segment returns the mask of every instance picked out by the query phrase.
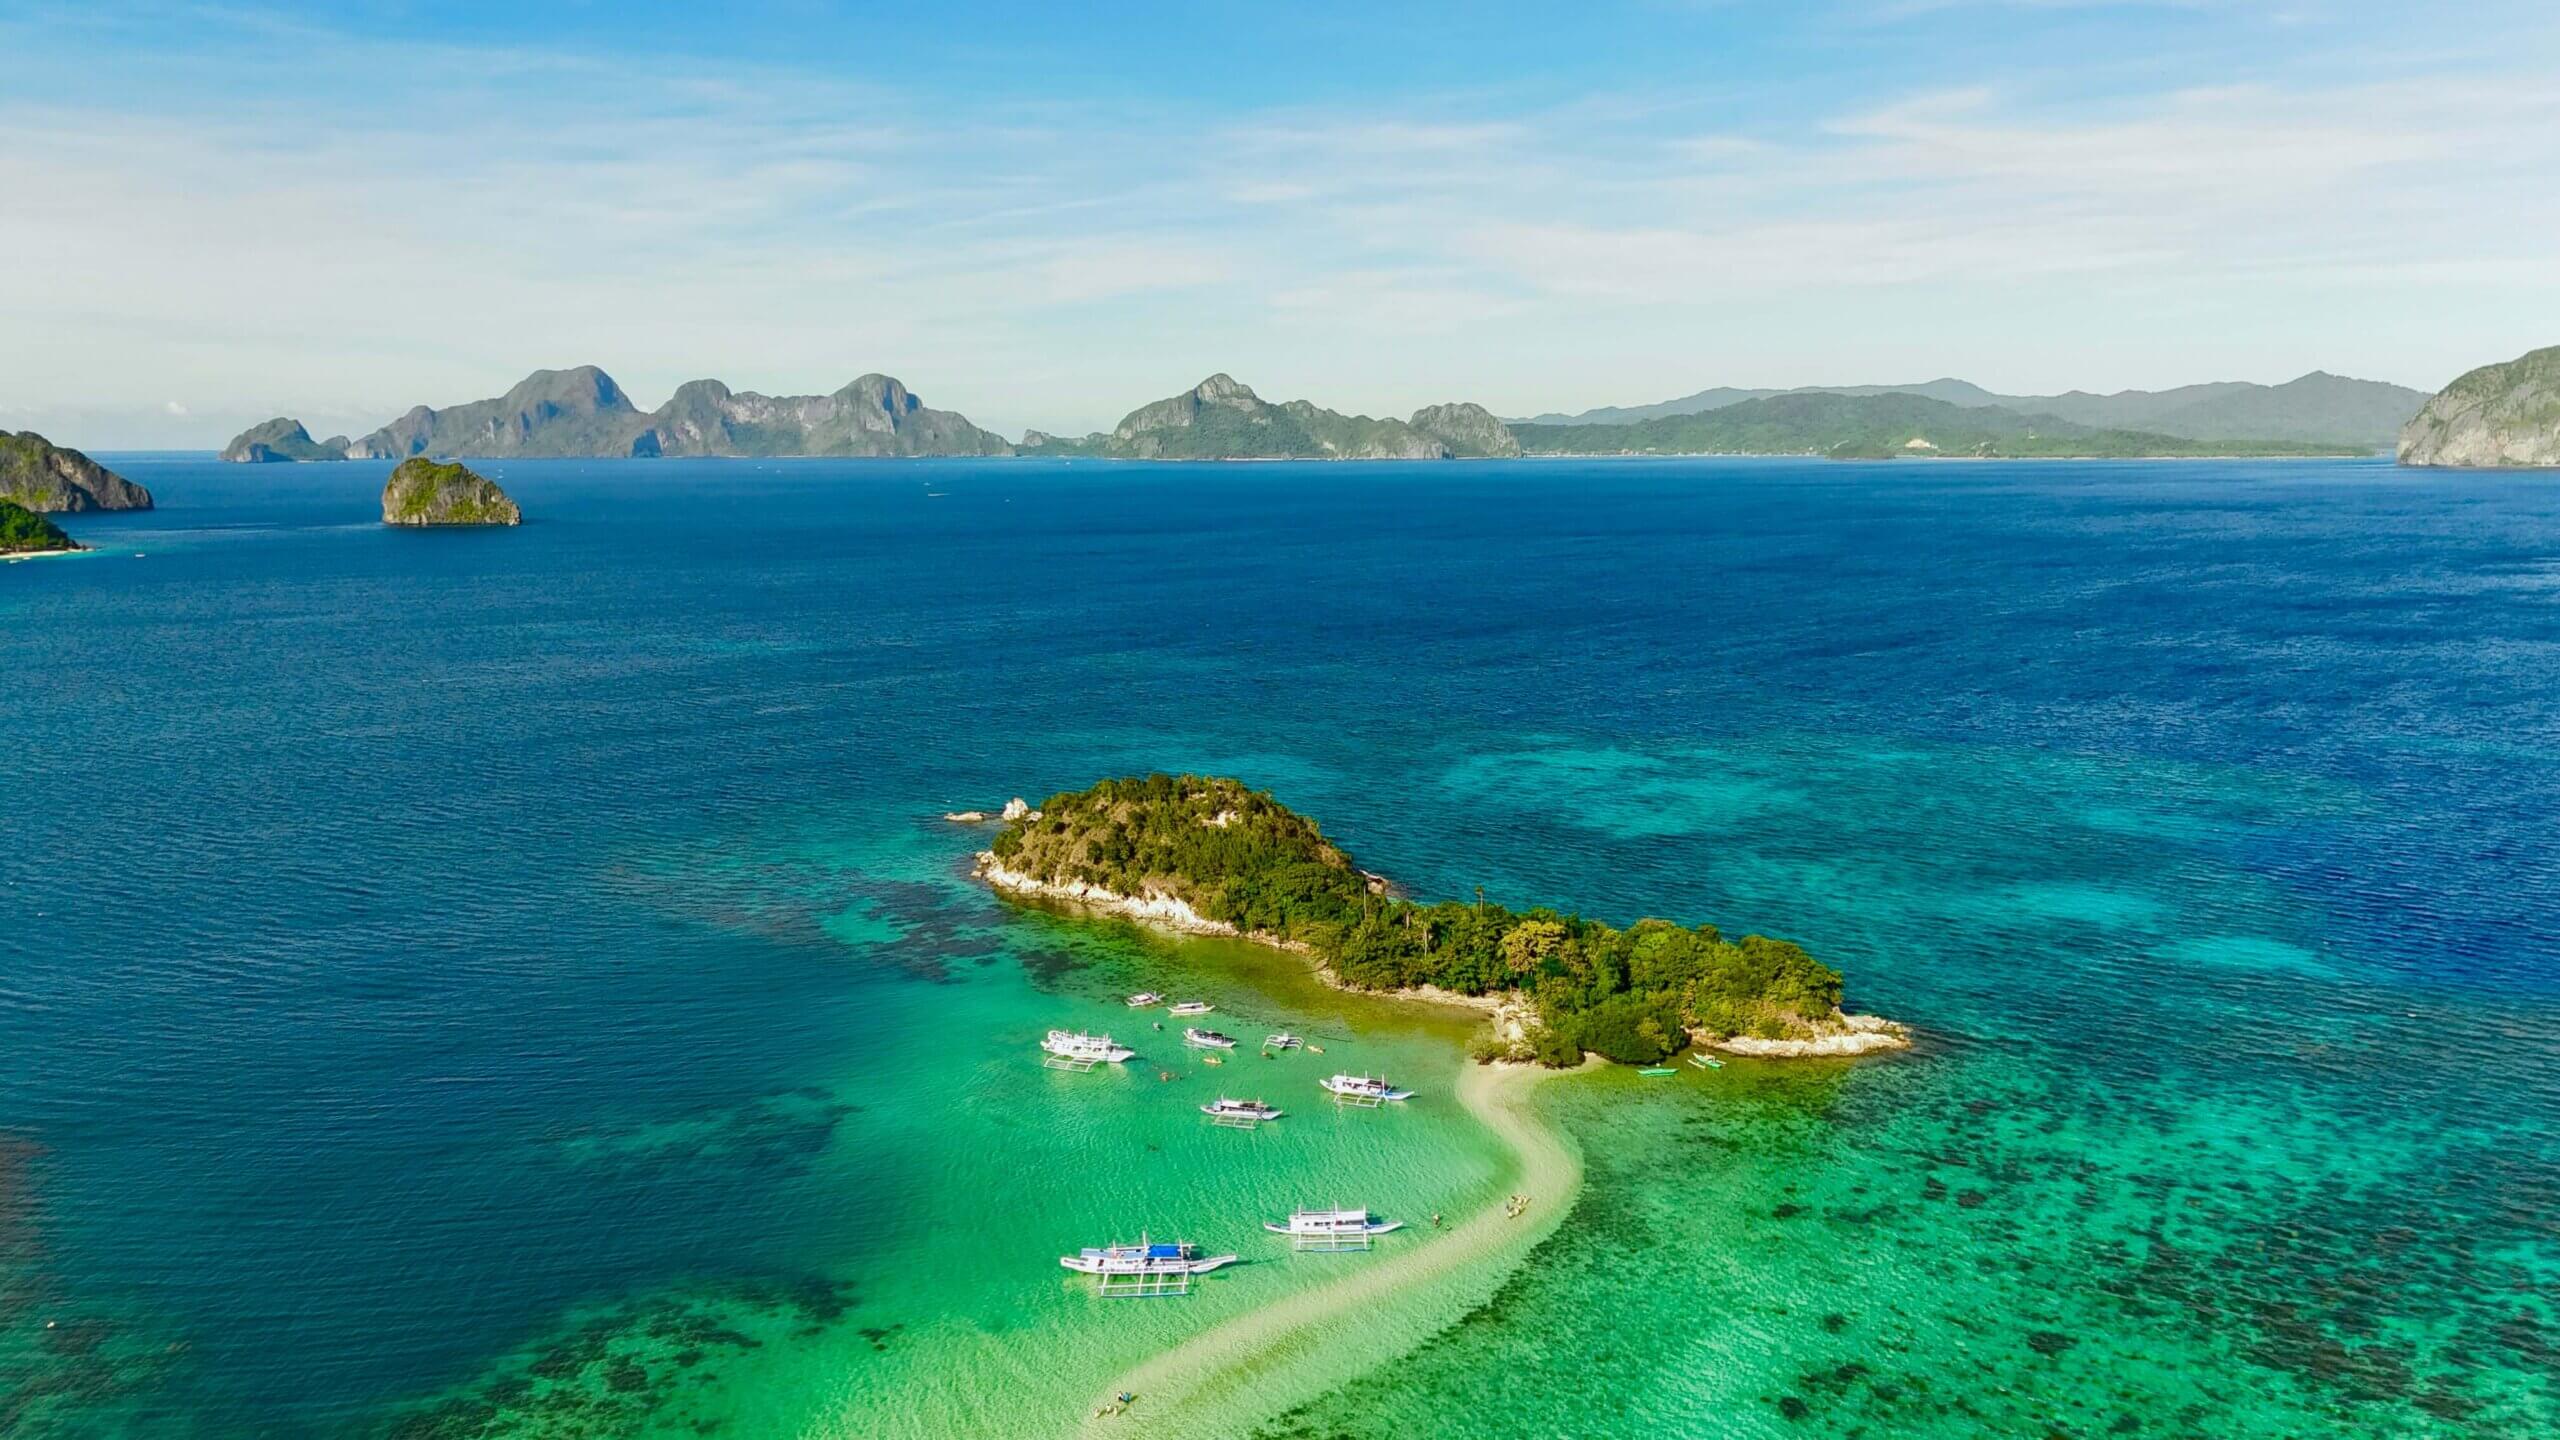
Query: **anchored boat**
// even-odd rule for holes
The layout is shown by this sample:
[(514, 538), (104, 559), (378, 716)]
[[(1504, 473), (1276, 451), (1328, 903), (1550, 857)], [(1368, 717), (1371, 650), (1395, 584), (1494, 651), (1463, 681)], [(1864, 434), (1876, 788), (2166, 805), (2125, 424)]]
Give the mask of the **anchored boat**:
[(1042, 1043), (1045, 1056), (1043, 1063), (1048, 1068), (1088, 1071), (1103, 1063), (1119, 1063), (1135, 1057), (1134, 1050), (1117, 1044), (1110, 1036), (1051, 1029)]
[(1393, 1087), (1384, 1077), (1355, 1076), (1337, 1073), (1321, 1082), (1323, 1088), (1334, 1095), (1339, 1103), (1367, 1106), (1374, 1106), (1390, 1101), (1403, 1101), (1411, 1098), (1414, 1092)]
[(1279, 1118), (1284, 1112), (1262, 1101), (1221, 1097), (1213, 1102), (1200, 1106), (1201, 1111), (1218, 1124), (1238, 1128), (1252, 1128), (1263, 1122)]
[(1221, 1033), (1196, 1027), (1187, 1027), (1184, 1032), (1184, 1044), (1197, 1048), (1234, 1050), (1238, 1043), (1234, 1038)]
[(1262, 1047), (1267, 1050), (1284, 1051), (1300, 1047), (1303, 1043), (1301, 1038), (1287, 1032), (1279, 1032), (1267, 1036)]
[(1207, 1001), (1186, 1001), (1177, 1003), (1170, 1007), (1170, 1014), (1179, 1017), (1187, 1017), (1203, 1015), (1211, 1012), (1215, 1007)]
[(1137, 1297), (1186, 1294), (1192, 1277), (1238, 1261), (1239, 1255), (1202, 1256), (1199, 1246), (1187, 1242), (1167, 1243), (1153, 1242), (1143, 1234), (1140, 1242), (1085, 1249), (1059, 1260), (1064, 1269), (1096, 1277), (1099, 1295)]
[(1264, 1222), (1266, 1231), (1291, 1237), (1293, 1250), (1304, 1252), (1326, 1252), (1370, 1249), (1373, 1238), (1400, 1228), (1404, 1222), (1377, 1218), (1365, 1209), (1330, 1209), (1295, 1211), (1285, 1223)]
[(1158, 992), (1144, 991), (1126, 997), (1126, 1004), (1131, 1008), (1149, 1008), (1163, 1003), (1165, 997)]

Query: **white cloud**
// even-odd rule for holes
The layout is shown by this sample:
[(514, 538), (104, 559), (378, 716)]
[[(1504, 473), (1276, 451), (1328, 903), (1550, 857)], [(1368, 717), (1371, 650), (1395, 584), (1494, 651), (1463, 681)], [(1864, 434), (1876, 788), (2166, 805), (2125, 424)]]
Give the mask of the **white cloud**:
[[(643, 398), (705, 373), (764, 390), (828, 389), (866, 368), (899, 372), (933, 401), (1078, 431), (1215, 367), (1332, 379), (1325, 402), (1383, 412), (1470, 391), (1501, 408), (1571, 408), (1559, 372), (1602, 404), (1711, 383), (1870, 378), (1905, 363), (2029, 389), (2181, 382), (2253, 364), (2440, 380), (2560, 298), (2560, 270), (2545, 239), (2560, 216), (2560, 158), (2531, 139), (2560, 131), (2560, 96), (2530, 56), (2387, 81), (2264, 83), (2056, 100), (2050, 76), (1864, 96), (1808, 118), (1681, 94), (1606, 93), (1527, 110), (1491, 97), (1388, 96), (1371, 105), (1220, 114), (1174, 106), (942, 101), (779, 70), (708, 67), (635, 87), (618, 67), (544, 50), (449, 48), (402, 63), (446, 77), (428, 94), (315, 84), (214, 105), (0, 100), (0, 190), (48, 202), (0, 210), (0, 325), (55, 343), (0, 349), (0, 391), (53, 414), (123, 412), (221, 434), (281, 411), (339, 430), (410, 404), (491, 394), (534, 364), (603, 363)], [(392, 51), (319, 29), (290, 28), (315, 77), (384, 73)], [(2375, 315), (2463, 316), (2440, 335), (2377, 331)], [(2251, 338), (2251, 349), (2198, 349), (2201, 326)], [(1993, 373), (1989, 363), (2113, 368)], [(1830, 374), (1775, 373), (1828, 352)]]

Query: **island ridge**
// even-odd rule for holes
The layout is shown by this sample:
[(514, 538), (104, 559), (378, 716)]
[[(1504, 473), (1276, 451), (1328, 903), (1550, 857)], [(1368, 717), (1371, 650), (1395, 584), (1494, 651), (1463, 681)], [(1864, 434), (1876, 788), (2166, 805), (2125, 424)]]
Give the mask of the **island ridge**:
[(56, 446), (37, 433), (0, 431), (0, 498), (39, 514), (96, 510), (147, 510), (154, 507), (148, 490), (103, 467), (78, 450)]
[(2466, 373), (2429, 401), (2401, 432), (2398, 450), (2399, 463), (2412, 466), (2526, 467), (2560, 465), (2560, 345), (2532, 351), (2512, 361), (2485, 366)]
[(1077, 902), (1194, 932), (1232, 934), (1301, 951), (1333, 982), (1361, 990), (1416, 992), (1477, 1003), (1495, 1011), (1495, 1032), (1479, 1049), (1479, 1059), (1533, 1059), (1551, 1066), (1573, 1066), (1589, 1051), (1626, 1064), (1653, 1065), (1693, 1043), (1757, 1055), (1848, 1055), (1907, 1046), (1904, 1027), (1842, 1010), (1843, 976), (1793, 943), (1754, 934), (1728, 941), (1712, 924), (1689, 927), (1650, 917), (1624, 929), (1544, 906), (1520, 912), (1486, 901), (1421, 903), (1398, 896), (1383, 878), (1363, 872), (1309, 820), (1232, 778), (1155, 775), (1110, 780), (1013, 813), (976, 866), (981, 877), (1003, 892)]

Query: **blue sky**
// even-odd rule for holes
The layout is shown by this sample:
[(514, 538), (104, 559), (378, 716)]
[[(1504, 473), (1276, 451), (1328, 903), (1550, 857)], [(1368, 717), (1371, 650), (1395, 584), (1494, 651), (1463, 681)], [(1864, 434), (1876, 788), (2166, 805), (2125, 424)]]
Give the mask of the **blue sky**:
[(603, 364), (646, 406), (698, 375), (775, 393), (821, 391), (877, 369), (989, 425), (1081, 432), (1222, 368), (1273, 394), (1381, 414), (1462, 397), (1511, 413), (1655, 400), (1702, 387), (1968, 378), (2002, 390), (2110, 389), (2331, 370), (2425, 387), (2560, 337), (2560, 6), (2489, 1), (2460, 10), (2378, 3), (2075, 3), (2071, 0), (1681, 0), (1573, 6), (913, 5), (40, 5), (0, 4), (0, 334), (0, 423), (87, 446), (214, 445), (249, 421), (288, 412), (322, 433), (370, 429), (406, 406), (492, 395), (536, 365)]

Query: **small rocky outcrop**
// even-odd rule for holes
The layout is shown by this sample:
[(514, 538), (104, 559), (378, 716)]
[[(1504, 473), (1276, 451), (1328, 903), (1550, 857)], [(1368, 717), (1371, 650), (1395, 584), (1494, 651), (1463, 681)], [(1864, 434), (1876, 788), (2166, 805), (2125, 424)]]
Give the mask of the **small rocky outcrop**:
[(2531, 352), (2511, 361), (2482, 367), (2465, 374), (2428, 401), (2401, 431), (2397, 451), (2399, 463), (2410, 466), (2483, 467), (2535, 467), (2560, 465), (2560, 345)]
[(287, 417), (277, 417), (248, 429), (232, 439), (220, 453), (219, 460), (229, 463), (279, 463), (341, 461), (347, 459), (345, 437), (337, 437), (331, 442), (314, 442), (301, 422)]
[(458, 463), (439, 463), (420, 456), (401, 462), (388, 479), (381, 499), (384, 524), (411, 526), (514, 526), (523, 522), (519, 506), (494, 483)]
[(1452, 458), (1516, 458), (1522, 453), (1520, 444), (1507, 425), (1482, 406), (1468, 401), (1427, 406), (1415, 412), (1408, 422), (1414, 430), (1442, 441)]
[(79, 451), (53, 445), (36, 432), (0, 432), (0, 498), (37, 514), (104, 510), (147, 510), (153, 508), (152, 498), (146, 489), (104, 468)]

